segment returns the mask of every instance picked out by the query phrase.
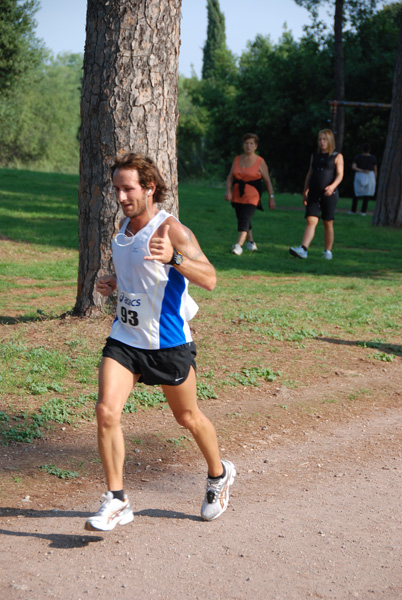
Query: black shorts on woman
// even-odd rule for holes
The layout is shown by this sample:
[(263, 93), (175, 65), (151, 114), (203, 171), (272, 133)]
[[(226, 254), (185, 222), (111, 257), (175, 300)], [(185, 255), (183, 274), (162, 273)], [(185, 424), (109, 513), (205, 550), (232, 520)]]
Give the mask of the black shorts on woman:
[(339, 196), (338, 189), (331, 196), (308, 194), (305, 214), (305, 218), (312, 216), (323, 219), (325, 221), (333, 221), (335, 216), (335, 212)]
[(315, 152), (313, 155), (312, 166), (312, 173), (310, 178), (305, 217), (313, 216), (328, 221), (334, 220), (336, 206), (339, 198), (339, 194), (337, 189), (331, 196), (325, 196), (325, 188), (333, 182), (336, 176), (336, 165), (335, 161), (338, 153), (334, 151), (332, 154)]
[(185, 382), (188, 376), (191, 366), (196, 370), (196, 347), (194, 342), (189, 342), (175, 347), (152, 350), (135, 348), (108, 336), (103, 352), (103, 357), (111, 358), (127, 369), (135, 375), (140, 375), (139, 382), (149, 385), (163, 385), (176, 386)]

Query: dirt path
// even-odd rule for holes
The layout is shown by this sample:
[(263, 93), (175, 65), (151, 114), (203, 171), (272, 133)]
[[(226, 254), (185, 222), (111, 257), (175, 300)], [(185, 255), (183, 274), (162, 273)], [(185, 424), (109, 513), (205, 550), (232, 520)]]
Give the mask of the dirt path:
[(5, 600), (33, 600), (71, 598), (75, 600), (121, 598), (177, 600), (302, 600), (306, 598), (396, 600), (402, 599), (402, 533), (400, 508), (402, 496), (402, 410), (390, 407), (384, 411), (372, 409), (337, 424), (321, 419), (295, 439), (282, 434), (271, 444), (239, 447), (234, 457), (238, 472), (227, 513), (215, 522), (205, 524), (198, 516), (202, 493), (203, 465), (197, 462), (195, 467), (165, 464), (159, 477), (143, 478), (139, 489), (126, 488), (134, 503), (135, 522), (105, 535), (86, 534), (82, 522), (95, 506), (86, 504), (82, 492), (63, 499), (67, 509), (38, 508), (37, 503), (15, 499), (1, 509), (2, 558), (0, 568), (0, 597)]

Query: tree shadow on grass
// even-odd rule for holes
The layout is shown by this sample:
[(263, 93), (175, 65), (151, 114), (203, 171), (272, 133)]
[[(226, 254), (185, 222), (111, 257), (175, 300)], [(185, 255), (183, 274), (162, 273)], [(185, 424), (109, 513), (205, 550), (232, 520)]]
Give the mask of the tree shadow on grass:
[(24, 323), (29, 323), (46, 321), (55, 320), (61, 320), (65, 318), (69, 315), (72, 315), (72, 311), (69, 311), (60, 315), (47, 315), (43, 313), (38, 310), (38, 314), (36, 315), (16, 317), (6, 316), (0, 316), (0, 324), (9, 325), (14, 325)]
[(18, 317), (0, 316), (0, 324), (9, 325), (14, 325), (24, 323), (29, 323), (33, 322), (42, 321), (43, 319), (39, 317), (35, 316), (23, 317)]
[(402, 356), (402, 345), (396, 344), (392, 344), (384, 342), (371, 341), (355, 340), (345, 340), (337, 338), (323, 337), (316, 337), (317, 340), (338, 345), (357, 346), (361, 347), (374, 349), (384, 353)]

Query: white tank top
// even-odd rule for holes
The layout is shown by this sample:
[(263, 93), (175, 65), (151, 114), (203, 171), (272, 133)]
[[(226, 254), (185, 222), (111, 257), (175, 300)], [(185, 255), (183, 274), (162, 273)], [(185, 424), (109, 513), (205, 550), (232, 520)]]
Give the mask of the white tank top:
[(170, 348), (192, 341), (188, 320), (192, 319), (198, 310), (198, 306), (188, 293), (188, 280), (173, 267), (156, 261), (145, 261), (144, 256), (150, 255), (149, 241), (161, 224), (172, 215), (162, 209), (149, 221), (147, 225), (131, 238), (124, 234), (130, 218), (125, 219), (121, 228), (112, 243), (112, 254), (117, 280), (117, 315), (111, 330), (110, 337), (133, 347), (144, 349)]

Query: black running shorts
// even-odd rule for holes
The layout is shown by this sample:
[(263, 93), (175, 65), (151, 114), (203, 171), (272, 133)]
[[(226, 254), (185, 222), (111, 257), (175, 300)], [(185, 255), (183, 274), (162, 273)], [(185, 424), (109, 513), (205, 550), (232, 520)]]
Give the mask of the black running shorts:
[(318, 196), (311, 194), (308, 195), (306, 208), (305, 217), (311, 216), (320, 217), (325, 221), (333, 221), (335, 216), (335, 211), (336, 207), (339, 197), (338, 190), (335, 190), (334, 194), (330, 196)]
[(139, 382), (143, 382), (147, 385), (167, 385), (176, 386), (182, 384), (187, 378), (192, 365), (196, 370), (196, 347), (194, 342), (190, 342), (182, 345), (171, 348), (155, 350), (137, 349), (112, 338), (108, 337), (103, 352), (103, 356), (111, 358), (126, 368), (134, 374), (140, 374)]

